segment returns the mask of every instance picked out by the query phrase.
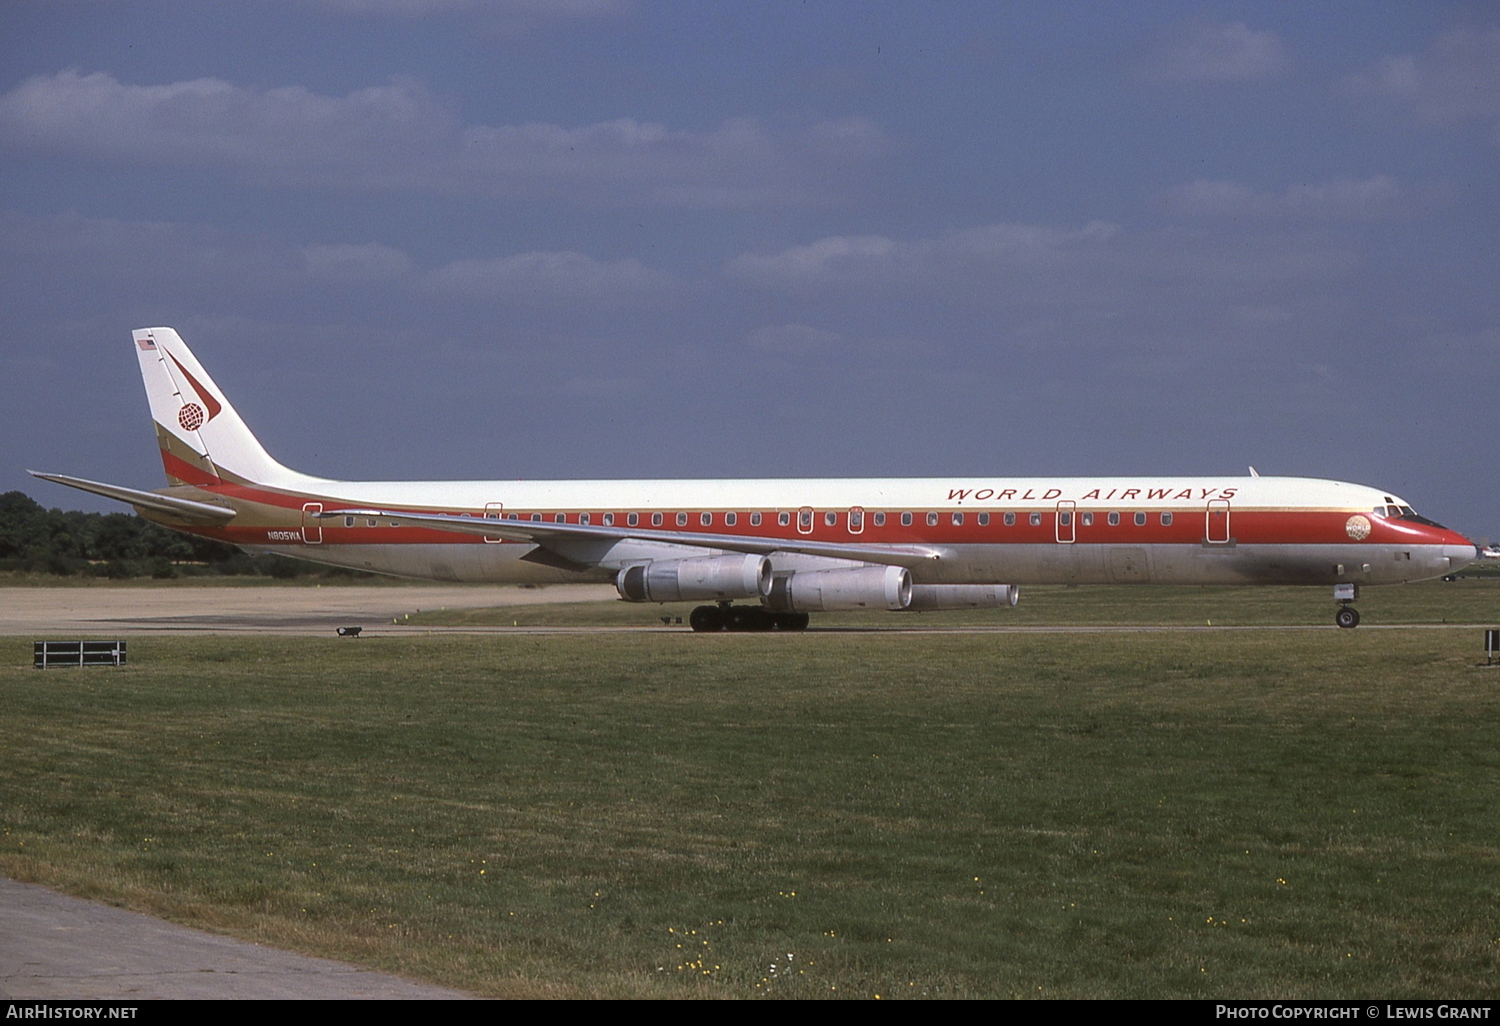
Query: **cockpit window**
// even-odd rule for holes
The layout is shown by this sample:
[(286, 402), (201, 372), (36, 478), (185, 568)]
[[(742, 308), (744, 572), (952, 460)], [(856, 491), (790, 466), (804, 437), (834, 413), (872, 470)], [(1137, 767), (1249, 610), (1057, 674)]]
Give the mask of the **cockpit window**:
[(1399, 519), (1405, 522), (1409, 522), (1445, 530), (1447, 530), (1443, 525), (1417, 514), (1409, 507), (1399, 507), (1403, 511)]
[(1389, 496), (1384, 496), (1387, 505), (1375, 507), (1373, 511), (1374, 515), (1446, 530), (1442, 525), (1435, 522), (1416, 513), (1411, 506), (1398, 503), (1395, 499)]

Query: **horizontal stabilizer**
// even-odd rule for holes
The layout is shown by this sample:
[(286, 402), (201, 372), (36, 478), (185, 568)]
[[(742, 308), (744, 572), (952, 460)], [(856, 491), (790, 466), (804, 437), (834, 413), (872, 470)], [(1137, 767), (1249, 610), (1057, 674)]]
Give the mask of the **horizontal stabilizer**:
[(223, 524), (234, 518), (237, 513), (234, 509), (222, 506), (61, 475), (29, 471), (32, 476), (151, 510), (191, 521), (208, 524)]

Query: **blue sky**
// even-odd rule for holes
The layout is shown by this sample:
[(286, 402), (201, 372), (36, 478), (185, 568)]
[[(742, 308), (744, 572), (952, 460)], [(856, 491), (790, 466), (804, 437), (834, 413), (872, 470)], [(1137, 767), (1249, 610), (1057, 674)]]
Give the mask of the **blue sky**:
[(228, 4), (12, 1), (6, 8), (0, 88), (1, 489), (21, 488), (48, 504), (103, 506), (25, 477), (26, 466), (149, 487), (161, 479), (129, 338), (131, 327), (176, 326), (277, 458), (305, 472), (350, 478), (872, 476), (1276, 473), (1336, 478), (1386, 487), (1471, 536), (1500, 538), (1495, 462), (1500, 400), (1500, 14), (1491, 4), (672, 2), (637, 0), (290, 0)]

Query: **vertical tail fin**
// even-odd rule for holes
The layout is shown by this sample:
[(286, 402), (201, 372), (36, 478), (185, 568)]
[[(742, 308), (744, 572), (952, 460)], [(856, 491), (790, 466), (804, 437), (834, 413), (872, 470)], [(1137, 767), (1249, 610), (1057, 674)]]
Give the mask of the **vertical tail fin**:
[(291, 484), (293, 478), (302, 478), (270, 457), (173, 328), (159, 327), (134, 330), (134, 341), (169, 484), (205, 485), (227, 483)]

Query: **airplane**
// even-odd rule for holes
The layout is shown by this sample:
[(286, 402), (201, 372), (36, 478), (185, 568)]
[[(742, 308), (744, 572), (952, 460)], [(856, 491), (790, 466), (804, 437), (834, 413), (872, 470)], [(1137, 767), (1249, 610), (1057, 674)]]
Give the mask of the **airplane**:
[(170, 528), (265, 553), (393, 575), (458, 582), (613, 582), (621, 598), (633, 602), (703, 602), (688, 617), (694, 631), (803, 630), (814, 612), (862, 609), (908, 611), (1015, 606), (1023, 584), (1277, 584), (1333, 586), (1338, 627), (1356, 627), (1358, 588), (1447, 575), (1479, 558), (1476, 545), (1380, 489), (1325, 479), (1244, 477), (851, 479), (353, 482), (313, 477), (288, 469), (270, 457), (175, 330), (159, 326), (132, 332), (169, 486), (151, 492), (32, 470), (33, 476), (131, 504), (139, 515)]

